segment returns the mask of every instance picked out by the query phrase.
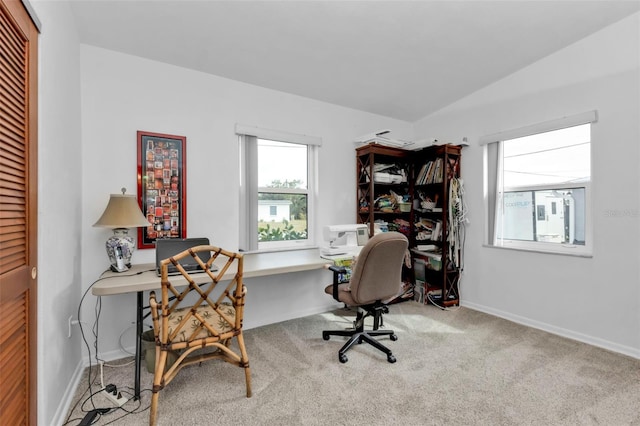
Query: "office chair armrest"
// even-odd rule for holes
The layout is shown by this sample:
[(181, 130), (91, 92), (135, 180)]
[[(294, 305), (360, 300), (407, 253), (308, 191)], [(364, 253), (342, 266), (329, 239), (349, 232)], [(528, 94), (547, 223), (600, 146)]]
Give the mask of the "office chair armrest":
[(327, 268), (333, 272), (333, 277), (332, 296), (336, 301), (340, 301), (338, 297), (338, 293), (340, 281), (340, 274), (344, 274), (347, 272), (347, 268), (343, 266), (336, 266), (332, 265)]
[(346, 273), (346, 267), (342, 266), (332, 266), (334, 265), (330, 266), (327, 268), (335, 273), (335, 274), (340, 273)]

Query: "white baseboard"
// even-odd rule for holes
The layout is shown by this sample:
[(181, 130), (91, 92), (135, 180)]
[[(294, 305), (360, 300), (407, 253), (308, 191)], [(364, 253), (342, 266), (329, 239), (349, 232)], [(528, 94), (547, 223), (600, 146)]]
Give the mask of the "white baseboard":
[(635, 348), (587, 335), (527, 318), (516, 315), (479, 304), (471, 303), (464, 301), (461, 305), (467, 308), (482, 312), (514, 322), (520, 324), (584, 343), (635, 358), (640, 360), (640, 350)]
[(76, 367), (71, 379), (65, 388), (64, 393), (59, 406), (54, 415), (52, 422), (53, 425), (63, 425), (66, 421), (66, 416), (67, 416), (80, 381), (85, 367), (82, 360)]

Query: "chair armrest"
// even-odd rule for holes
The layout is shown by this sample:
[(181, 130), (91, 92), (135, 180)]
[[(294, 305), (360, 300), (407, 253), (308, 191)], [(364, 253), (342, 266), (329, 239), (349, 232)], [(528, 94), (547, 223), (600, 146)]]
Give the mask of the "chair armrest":
[(330, 266), (327, 268), (335, 273), (346, 273), (346, 267), (342, 266), (332, 266), (334, 265)]
[(340, 274), (344, 274), (347, 272), (347, 268), (343, 266), (336, 266), (332, 265), (327, 268), (333, 272), (332, 296), (336, 301), (340, 301), (338, 297), (338, 291), (340, 282), (339, 278)]

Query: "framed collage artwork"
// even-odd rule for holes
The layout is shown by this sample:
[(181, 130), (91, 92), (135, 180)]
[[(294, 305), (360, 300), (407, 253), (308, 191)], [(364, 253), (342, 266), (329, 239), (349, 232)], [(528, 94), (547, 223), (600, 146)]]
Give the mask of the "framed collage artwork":
[(186, 137), (140, 131), (137, 131), (137, 168), (138, 202), (142, 211), (150, 222), (150, 226), (138, 228), (138, 249), (155, 248), (156, 239), (173, 238), (186, 238)]

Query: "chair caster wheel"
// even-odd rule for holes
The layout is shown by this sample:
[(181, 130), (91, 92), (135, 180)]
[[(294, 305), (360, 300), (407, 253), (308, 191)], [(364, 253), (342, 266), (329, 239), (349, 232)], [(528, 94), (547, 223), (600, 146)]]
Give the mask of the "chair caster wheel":
[(342, 354), (340, 355), (339, 356), (339, 361), (342, 363), (346, 363), (348, 360), (347, 356)]
[(394, 334), (390, 335), (390, 340), (392, 341), (396, 341), (398, 340), (398, 336)]
[(323, 332), (322, 336), (325, 341), (329, 340), (330, 338), (329, 334), (325, 332)]
[(387, 358), (388, 362), (390, 363), (394, 363), (396, 362), (396, 358), (392, 355), (388, 355)]

